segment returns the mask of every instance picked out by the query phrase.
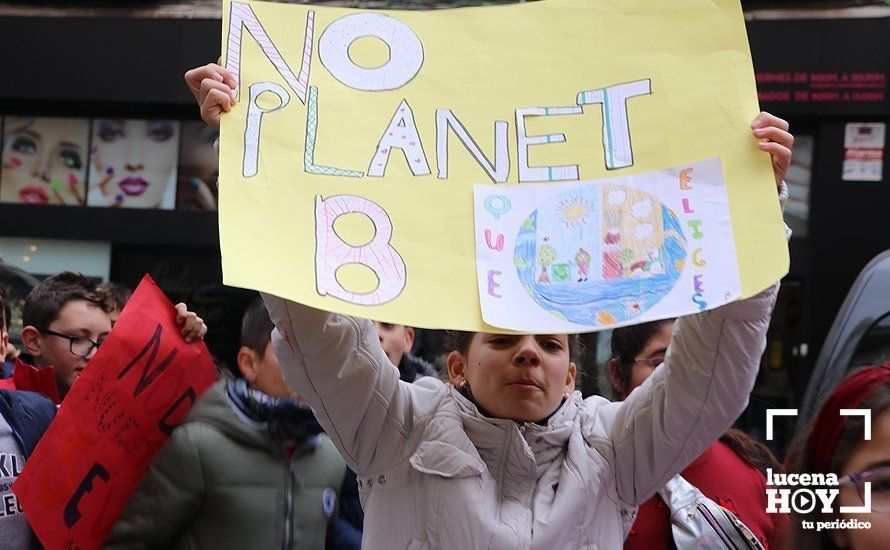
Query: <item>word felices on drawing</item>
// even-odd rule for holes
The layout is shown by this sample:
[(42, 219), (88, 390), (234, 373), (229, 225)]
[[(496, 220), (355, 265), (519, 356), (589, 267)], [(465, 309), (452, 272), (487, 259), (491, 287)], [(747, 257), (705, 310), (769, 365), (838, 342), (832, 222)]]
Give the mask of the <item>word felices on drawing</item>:
[[(703, 275), (700, 270), (708, 263), (703, 257), (701, 248), (696, 248), (691, 255), (692, 262), (698, 272), (693, 275), (693, 293), (690, 300), (697, 305), (700, 311), (705, 310), (708, 305), (704, 298)], [(679, 178), (679, 186), (682, 192), (687, 192), (693, 189), (691, 184), (693, 168), (687, 168), (680, 171)], [(686, 222), (692, 233), (692, 240), (699, 240), (704, 237), (702, 220), (698, 219), (691, 219)], [(695, 212), (690, 203), (688, 196), (681, 199), (684, 215), (688, 216)]]

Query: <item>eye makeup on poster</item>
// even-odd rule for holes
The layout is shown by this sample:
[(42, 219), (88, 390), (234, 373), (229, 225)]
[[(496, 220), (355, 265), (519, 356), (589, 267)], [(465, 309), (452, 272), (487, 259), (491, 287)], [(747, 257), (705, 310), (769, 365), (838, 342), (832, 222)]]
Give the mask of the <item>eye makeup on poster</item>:
[(0, 203), (11, 204), (111, 207), (172, 210), (179, 204), (179, 209), (195, 211), (216, 211), (217, 156), (212, 146), (219, 134), (199, 121), (155, 120), (115, 118), (76, 118), (8, 115), (2, 117), (2, 171), (0, 175)]
[(178, 121), (165, 120), (118, 119), (94, 119), (92, 123), (91, 162), (87, 205), (92, 206), (171, 210), (175, 207), (177, 162), (179, 147), (180, 126)]
[(2, 170), (0, 174), (0, 203), (79, 206), (85, 204), (89, 133), (89, 121), (85, 119), (6, 116), (3, 120), (3, 137)]

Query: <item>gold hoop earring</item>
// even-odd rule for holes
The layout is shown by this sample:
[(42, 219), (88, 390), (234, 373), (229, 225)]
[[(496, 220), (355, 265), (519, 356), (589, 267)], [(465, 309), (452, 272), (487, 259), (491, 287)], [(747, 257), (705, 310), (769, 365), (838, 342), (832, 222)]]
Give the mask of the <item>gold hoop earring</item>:
[(460, 390), (466, 389), (468, 383), (466, 379), (463, 379), (459, 382), (458, 387)]
[(571, 395), (567, 390), (563, 395), (564, 400), (568, 400), (570, 397)]

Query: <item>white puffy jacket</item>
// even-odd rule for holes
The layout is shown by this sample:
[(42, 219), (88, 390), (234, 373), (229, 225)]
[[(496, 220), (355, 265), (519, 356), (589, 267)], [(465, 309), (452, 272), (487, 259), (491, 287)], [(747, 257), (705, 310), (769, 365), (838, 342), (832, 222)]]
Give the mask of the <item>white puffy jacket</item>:
[(276, 328), (272, 339), (287, 383), (312, 405), (317, 417), (351, 468), (358, 474), (365, 519), (363, 547), (375, 549), (525, 549), (620, 548), (635, 518), (636, 508), (722, 435), (745, 407), (757, 373), (777, 286), (753, 298), (678, 320), (665, 364), (623, 402), (613, 403), (599, 396), (583, 399), (576, 391), (544, 425), (488, 418), (449, 385), (429, 377), (412, 384), (400, 382), (398, 372), (382, 351), (373, 322), (321, 311), (268, 295), (263, 296)]

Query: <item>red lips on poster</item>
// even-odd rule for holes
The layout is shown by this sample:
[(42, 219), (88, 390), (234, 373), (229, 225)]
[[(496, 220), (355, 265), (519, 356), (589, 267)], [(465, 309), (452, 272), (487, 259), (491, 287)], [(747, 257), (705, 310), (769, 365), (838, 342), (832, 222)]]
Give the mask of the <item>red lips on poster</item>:
[(13, 489), (32, 527), (45, 547), (72, 549), (99, 548), (132, 494), (155, 455), (198, 398), (216, 379), (213, 361), (203, 341), (186, 343), (175, 320), (176, 310), (150, 277), (145, 276), (115, 325), (114, 329), (68, 393), (55, 419), (28, 460)]

